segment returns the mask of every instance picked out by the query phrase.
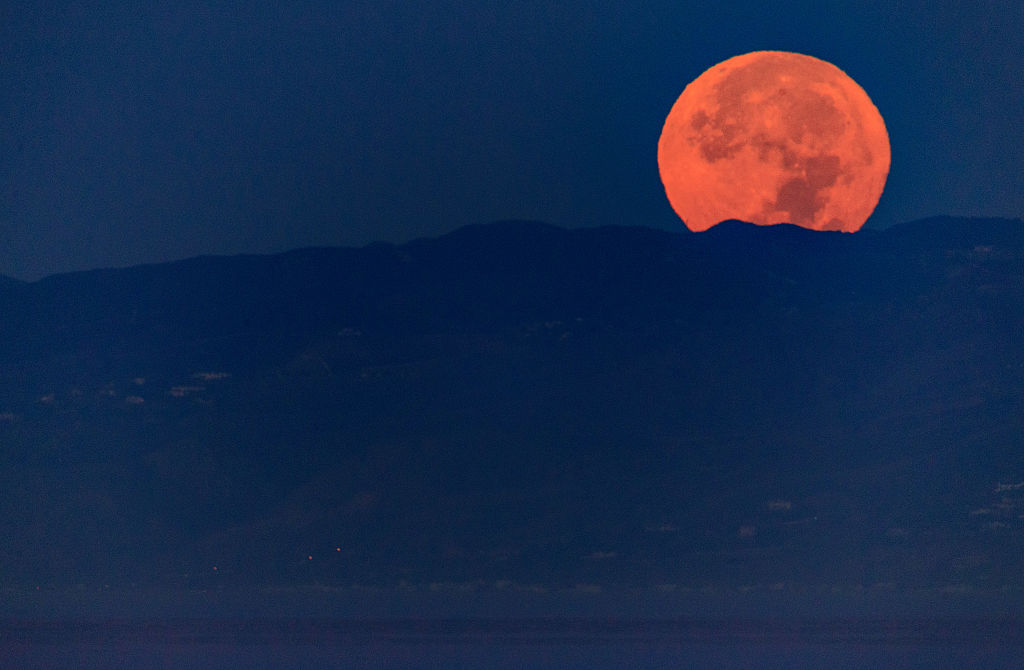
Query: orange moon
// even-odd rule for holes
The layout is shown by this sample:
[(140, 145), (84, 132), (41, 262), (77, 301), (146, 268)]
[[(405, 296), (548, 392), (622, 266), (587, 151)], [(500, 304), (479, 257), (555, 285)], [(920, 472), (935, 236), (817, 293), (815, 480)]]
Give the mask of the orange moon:
[(659, 171), (670, 204), (689, 229), (702, 232), (726, 219), (738, 219), (761, 225), (792, 223), (809, 229), (852, 231), (860, 229), (877, 206), (889, 172), (890, 146), (883, 118), (864, 90), (838, 67), (816, 58), (791, 52), (761, 51), (737, 56), (711, 67), (686, 87), (668, 114), (658, 145)]

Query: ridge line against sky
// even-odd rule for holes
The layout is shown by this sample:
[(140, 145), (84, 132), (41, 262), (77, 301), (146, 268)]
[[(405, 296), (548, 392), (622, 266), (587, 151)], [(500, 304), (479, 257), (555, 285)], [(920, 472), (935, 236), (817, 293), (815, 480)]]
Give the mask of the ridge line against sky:
[(1024, 172), (1018, 168), (1024, 97), (1021, 76), (1024, 5), (1010, 0), (817, 3), (793, 0), (770, 3), (733, 0), (706, 7), (677, 2), (623, 3), (432, 3), (299, 1), (292, 3), (187, 1), (169, 7), (112, 2), (99, 9), (79, 3), (31, 3), (0, 10), (0, 274), (25, 279), (81, 269), (126, 266), (210, 254), (271, 253), (304, 246), (359, 246), (375, 241), (401, 242), (500, 219), (538, 219), (564, 226), (620, 224), (680, 229), (658, 179), (655, 151), (664, 117), (684, 86), (712, 64), (747, 51), (784, 48), (834, 62), (864, 87), (885, 118), (894, 154), (889, 179), (869, 229), (935, 215), (1020, 217), (1024, 211)]
[[(707, 231), (695, 233), (685, 228), (679, 229), (656, 228), (647, 226), (593, 226), (570, 228), (533, 220), (509, 220), (467, 225), (454, 230), (397, 243), (378, 241), (360, 245), (311, 245), (263, 253), (246, 253), (206, 254), (119, 266), (90, 268), (50, 274), (33, 280), (24, 280), (0, 273), (0, 283), (7, 282), (21, 285), (37, 283), (44, 280), (78, 274), (103, 273), (213, 260), (250, 259), (269, 259), (279, 256), (302, 254), (310, 252), (341, 252), (370, 250), (381, 246), (401, 248), (406, 245), (438, 242), (451, 235), (458, 235), (464, 231), (518, 224), (552, 229), (561, 233), (576, 231), (604, 229), (608, 230), (625, 229), (673, 234), (690, 238), (707, 234), (712, 238), (724, 231), (730, 235), (745, 227), (771, 229), (777, 226), (762, 226), (731, 218)], [(790, 224), (777, 224), (778, 226), (810, 236), (817, 235), (827, 236), (840, 235), (845, 237), (860, 234), (873, 235), (900, 234), (912, 230), (919, 236), (925, 233), (925, 227), (929, 228), (928, 237), (933, 240), (947, 239), (948, 227), (965, 224), (983, 236), (990, 231), (989, 224), (1005, 225), (1010, 223), (1024, 238), (1024, 219), (1004, 217), (977, 217), (935, 216), (898, 223), (883, 229), (865, 228), (853, 233), (838, 231), (817, 231)], [(930, 227), (940, 225), (941, 232)]]

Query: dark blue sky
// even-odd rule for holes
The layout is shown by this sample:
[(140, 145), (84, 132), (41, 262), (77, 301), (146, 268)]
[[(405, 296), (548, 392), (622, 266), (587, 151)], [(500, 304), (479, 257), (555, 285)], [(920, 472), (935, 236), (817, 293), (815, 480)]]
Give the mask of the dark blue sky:
[(1024, 4), (1017, 0), (842, 2), (775, 0), (771, 2), (491, 2), (290, 1), (200, 2), (26, 3), (0, 12), (0, 273), (27, 279), (71, 270), (162, 261), (201, 254), (264, 253), (311, 245), (352, 245), (436, 235), (470, 223), (532, 217), (565, 226), (620, 224), (682, 228), (663, 195), (654, 155), (663, 118), (685, 85), (711, 65), (748, 50), (773, 49), (803, 52), (832, 62), (850, 74), (872, 97), (889, 127), (893, 159), (888, 185), (869, 228), (936, 214), (1014, 216), (1024, 215), (1024, 173), (1019, 163), (1024, 119)]

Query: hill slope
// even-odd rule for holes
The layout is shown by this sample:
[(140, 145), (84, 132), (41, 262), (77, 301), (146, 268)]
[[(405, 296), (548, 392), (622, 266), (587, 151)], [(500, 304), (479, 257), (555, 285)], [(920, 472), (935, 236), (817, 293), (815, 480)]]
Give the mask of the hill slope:
[(1024, 543), (1024, 364), (1024, 225), (1019, 221), (941, 219), (849, 235), (729, 222), (697, 236), (626, 227), (568, 231), (528, 221), (470, 227), (437, 239), (356, 249), (307, 249), (269, 257), (200, 258), (171, 264), (57, 276), (30, 284), (0, 284), (0, 396), (2, 573), (8, 586), (132, 583), (177, 590), (233, 586), (459, 584), (565, 588), (577, 585), (727, 589), (871, 589), (1020, 592)]

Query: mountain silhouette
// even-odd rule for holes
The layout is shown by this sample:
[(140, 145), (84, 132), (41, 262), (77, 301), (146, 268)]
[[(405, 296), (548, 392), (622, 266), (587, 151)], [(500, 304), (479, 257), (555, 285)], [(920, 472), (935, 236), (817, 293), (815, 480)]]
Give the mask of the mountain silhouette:
[(354, 249), (312, 248), (270, 256), (205, 257), (165, 264), (57, 275), (32, 283), (0, 281), (0, 435), (2, 464), (0, 566), (10, 589), (68, 588), (112, 583), (159, 589), (458, 584), (539, 588), (607, 587), (751, 590), (777, 588), (821, 592), (882, 588), (903, 592), (1020, 593), (1024, 571), (1024, 365), (1024, 223), (1018, 220), (937, 218), (852, 235), (728, 221), (700, 235), (625, 227), (568, 230), (521, 220), (467, 227), (440, 238)]

